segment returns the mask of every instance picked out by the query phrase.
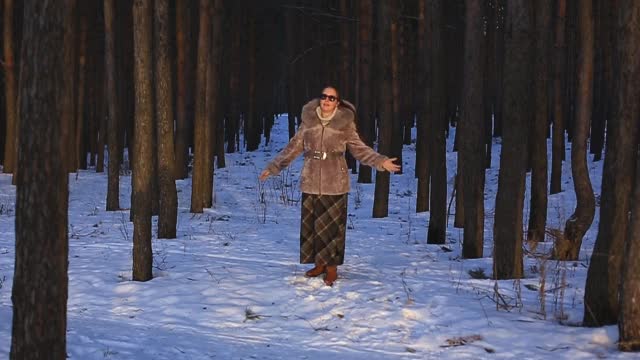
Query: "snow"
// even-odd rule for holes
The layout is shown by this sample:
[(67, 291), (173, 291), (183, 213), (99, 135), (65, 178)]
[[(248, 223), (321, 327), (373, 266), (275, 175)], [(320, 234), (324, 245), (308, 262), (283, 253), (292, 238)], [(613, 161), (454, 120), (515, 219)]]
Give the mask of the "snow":
[[(215, 206), (201, 214), (189, 214), (190, 179), (177, 181), (179, 204), (177, 239), (156, 239), (154, 226), (154, 279), (147, 282), (131, 282), (132, 225), (128, 211), (105, 212), (107, 175), (85, 170), (69, 176), (69, 285), (67, 350), (69, 359), (500, 359), (504, 358), (549, 359), (632, 359), (638, 355), (617, 352), (618, 327), (581, 328), (586, 273), (597, 230), (598, 213), (583, 242), (580, 261), (561, 263), (530, 254), (525, 259), (525, 279), (513, 280), (472, 279), (469, 270), (492, 276), (492, 233), (500, 147), (498, 140), (493, 148), (493, 168), (487, 171), (485, 199), (486, 214), (484, 259), (461, 259), (462, 230), (453, 227), (453, 215), (449, 216), (446, 246), (426, 244), (428, 213), (415, 214), (414, 144), (404, 148), (404, 175), (392, 174), (388, 218), (372, 219), (374, 184), (356, 184), (357, 175), (352, 175), (345, 264), (339, 267), (339, 279), (332, 288), (324, 285), (321, 278), (304, 278), (304, 272), (311, 266), (298, 264), (300, 195), (297, 185), (302, 160), (298, 159), (289, 170), (261, 185), (256, 178), (265, 165), (287, 141), (287, 119), (284, 115), (277, 120), (271, 145), (262, 144), (259, 151), (227, 154), (227, 167), (215, 170)], [(15, 250), (15, 192), (10, 175), (0, 174), (0, 354), (0, 358), (9, 358), (12, 312), (11, 291)], [(561, 228), (576, 206), (568, 160), (564, 163), (563, 192), (549, 197), (549, 228)], [(452, 189), (457, 154), (450, 150), (455, 129), (451, 131), (447, 153), (449, 196)], [(121, 208), (130, 207), (131, 177), (121, 176)], [(600, 191), (602, 162), (588, 164), (596, 196)], [(553, 246), (549, 239), (535, 250), (535, 254), (547, 253)], [(538, 288), (544, 283), (546, 291), (542, 300)], [(525, 225), (528, 206), (528, 193), (525, 203)]]

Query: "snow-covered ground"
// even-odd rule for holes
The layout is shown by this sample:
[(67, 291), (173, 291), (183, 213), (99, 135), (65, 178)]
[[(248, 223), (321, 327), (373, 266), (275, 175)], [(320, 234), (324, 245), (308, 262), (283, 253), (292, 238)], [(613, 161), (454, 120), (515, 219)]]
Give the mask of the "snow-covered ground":
[[(446, 246), (426, 245), (428, 213), (415, 214), (414, 145), (404, 147), (404, 175), (392, 175), (389, 218), (372, 219), (374, 184), (357, 184), (353, 174), (349, 205), (346, 258), (334, 287), (326, 287), (320, 278), (304, 278), (308, 265), (298, 264), (300, 195), (297, 185), (301, 159), (282, 175), (260, 184), (256, 178), (265, 165), (287, 142), (286, 115), (276, 122), (272, 143), (255, 152), (227, 154), (227, 167), (215, 170), (215, 206), (201, 214), (189, 214), (190, 179), (177, 181), (179, 194), (178, 239), (153, 239), (154, 279), (146, 283), (131, 281), (132, 224), (127, 211), (105, 212), (107, 177), (88, 170), (69, 176), (69, 282), (67, 349), (69, 359), (485, 359), (506, 358), (541, 359), (632, 359), (638, 355), (617, 352), (618, 327), (590, 328), (577, 327), (582, 320), (584, 288), (589, 258), (596, 237), (598, 216), (584, 240), (579, 262), (560, 263), (531, 255), (525, 259), (526, 279), (501, 281), (471, 278), (469, 270), (492, 276), (492, 233), (500, 145), (494, 144), (493, 168), (487, 171), (485, 199), (486, 214), (484, 259), (461, 260), (462, 229), (453, 228), (453, 215), (449, 216)], [(11, 290), (15, 250), (15, 191), (9, 175), (1, 174), (0, 183), (0, 358), (9, 358), (12, 313)], [(564, 162), (563, 193), (549, 197), (549, 228), (560, 228), (576, 206), (568, 164)], [(121, 207), (129, 208), (131, 184), (129, 176), (121, 176)], [(596, 196), (600, 193), (602, 163), (589, 163)], [(452, 188), (457, 157), (448, 146), (449, 196)], [(552, 249), (550, 240), (538, 246), (537, 254)], [(542, 300), (538, 289), (544, 278), (546, 291)]]

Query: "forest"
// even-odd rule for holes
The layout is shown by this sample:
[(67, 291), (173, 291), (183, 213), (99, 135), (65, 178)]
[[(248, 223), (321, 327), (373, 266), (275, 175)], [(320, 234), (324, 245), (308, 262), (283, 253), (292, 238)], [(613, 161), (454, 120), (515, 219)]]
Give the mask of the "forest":
[[(416, 213), (427, 213), (426, 244), (446, 245), (449, 214), (462, 233), (462, 259), (492, 258), (492, 280), (519, 279), (526, 275), (524, 261), (540, 243), (553, 242), (548, 257), (555, 261), (578, 261), (585, 234), (599, 214), (596, 238), (586, 278), (582, 327), (618, 326), (620, 351), (640, 351), (640, 225), (640, 2), (632, 0), (319, 0), (198, 0), (23, 0), (3, 0), (0, 19), (3, 30), (0, 105), (0, 167), (15, 187), (15, 269), (12, 289), (13, 315), (10, 359), (66, 359), (69, 238), (69, 174), (90, 171), (105, 174), (107, 187), (104, 211), (122, 211), (121, 196), (130, 196), (129, 222), (133, 223), (131, 281), (144, 282), (154, 279), (152, 238), (176, 239), (178, 212), (177, 181), (190, 180), (189, 213), (196, 215), (215, 207), (215, 193), (226, 189), (214, 183), (215, 173), (228, 166), (225, 157), (238, 152), (256, 152), (270, 142), (275, 119), (286, 114), (288, 137), (293, 137), (301, 122), (301, 107), (329, 84), (357, 107), (357, 130), (367, 145), (398, 159), (404, 168), (398, 174), (376, 171), (346, 154), (350, 171), (359, 184), (373, 184), (372, 218), (389, 218), (390, 179), (403, 173), (416, 178), (411, 197)], [(549, 196), (564, 192), (575, 193), (575, 207), (561, 229), (549, 231)], [(486, 253), (486, 170), (499, 169), (495, 204), (491, 204), (492, 250)], [(603, 163), (601, 188), (594, 188), (587, 163)], [(447, 141), (453, 136), (456, 169), (447, 169)], [(415, 146), (415, 163), (405, 166), (403, 147)], [(132, 194), (121, 194), (121, 178), (131, 177)], [(447, 189), (447, 171), (455, 173), (453, 191)], [(572, 174), (571, 184), (562, 179), (563, 168)], [(497, 141), (502, 146), (499, 158), (492, 157)]]

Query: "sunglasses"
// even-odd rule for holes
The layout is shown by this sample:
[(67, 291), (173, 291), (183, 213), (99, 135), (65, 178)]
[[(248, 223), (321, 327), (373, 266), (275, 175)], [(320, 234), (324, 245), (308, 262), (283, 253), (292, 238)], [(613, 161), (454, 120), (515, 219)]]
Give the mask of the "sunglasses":
[(320, 95), (320, 99), (323, 100), (329, 100), (330, 102), (334, 102), (338, 100), (338, 98), (336, 96), (325, 94), (324, 93)]

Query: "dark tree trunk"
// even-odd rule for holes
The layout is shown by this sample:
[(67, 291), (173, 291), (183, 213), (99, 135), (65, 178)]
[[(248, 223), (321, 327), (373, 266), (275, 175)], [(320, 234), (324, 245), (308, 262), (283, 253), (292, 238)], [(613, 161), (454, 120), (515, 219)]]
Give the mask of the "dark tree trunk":
[[(607, 130), (608, 138), (603, 170), (600, 206), (600, 217), (597, 237), (591, 257), (585, 287), (583, 323), (587, 326), (600, 326), (614, 324), (620, 319), (619, 287), (624, 273), (623, 258), (630, 255), (629, 250), (625, 251), (625, 241), (629, 233), (629, 215), (633, 205), (634, 178), (637, 155), (637, 145), (640, 138), (637, 115), (640, 111), (638, 83), (640, 72), (640, 6), (633, 0), (618, 4), (619, 15), (616, 23), (619, 48), (614, 55), (619, 61), (619, 66), (616, 71), (618, 87), (612, 95), (615, 104)], [(633, 216), (637, 215), (637, 206)]]
[(528, 226), (527, 241), (536, 243), (544, 240), (547, 215), (547, 187), (548, 173), (547, 154), (547, 138), (549, 109), (548, 105), (549, 77), (550, 42), (551, 16), (551, 1), (544, 0), (535, 2), (535, 63), (534, 68), (535, 80), (535, 117), (531, 127), (530, 147), (532, 172), (531, 177), (531, 192), (529, 222)]
[(566, 70), (564, 75), (566, 79), (565, 90), (564, 118), (565, 122), (565, 128), (567, 131), (567, 138), (569, 142), (573, 142), (575, 124), (576, 108), (578, 69), (577, 71), (578, 45), (578, 19), (578, 9), (581, 5), (578, 0), (567, 0), (566, 35), (567, 46), (566, 51)]
[(152, 145), (154, 128), (153, 123), (154, 112), (152, 80), (153, 76), (152, 67), (152, 0), (134, 0), (133, 6), (134, 72), (135, 98), (134, 150), (133, 171), (133, 221), (134, 225), (133, 244), (133, 273), (132, 280), (137, 281), (146, 281), (152, 279), (151, 212), (152, 193), (153, 153)]
[(432, 120), (429, 113), (431, 98), (431, 81), (429, 74), (431, 67), (431, 60), (430, 51), (432, 39), (430, 21), (427, 13), (430, 9), (427, 9), (427, 0), (420, 0), (418, 10), (419, 17), (418, 32), (418, 60), (421, 65), (419, 68), (417, 89), (418, 99), (416, 141), (416, 177), (418, 181), (416, 200), (416, 212), (423, 212), (429, 210), (430, 186), (429, 147), (429, 136)]
[[(340, 70), (339, 83), (341, 95), (344, 99), (348, 99), (354, 102), (356, 98), (353, 89), (353, 80), (352, 65), (354, 62), (354, 54), (351, 53), (354, 46), (351, 34), (353, 30), (350, 19), (352, 15), (350, 9), (350, 0), (340, 0), (339, 5), (339, 14), (343, 19), (339, 24), (340, 43), (339, 54), (340, 63), (339, 66)], [(357, 171), (355, 158), (347, 151), (346, 156), (347, 167), (355, 174)]]
[(607, 92), (604, 67), (605, 65), (605, 51), (608, 50), (607, 45), (605, 41), (608, 41), (608, 33), (612, 25), (608, 20), (606, 8), (610, 7), (609, 1), (597, 0), (593, 0), (594, 11), (594, 43), (595, 55), (594, 64), (593, 113), (590, 125), (590, 143), (589, 147), (590, 153), (594, 155), (594, 161), (598, 161), (602, 159), (602, 152), (604, 147), (604, 143), (606, 120), (606, 114), (610, 96)]
[[(639, 262), (640, 252), (640, 157), (638, 157), (636, 166), (639, 171), (636, 172), (630, 222), (625, 247), (622, 278), (620, 289), (620, 313), (618, 325), (619, 335), (618, 348), (622, 351), (640, 351), (640, 308), (636, 302), (640, 297), (640, 260)], [(632, 4), (625, 4), (621, 7), (632, 13), (629, 22), (636, 28), (628, 28), (628, 33), (634, 33), (636, 44), (640, 42), (640, 38), (637, 34), (640, 27), (640, 9)], [(636, 64), (635, 82), (628, 81), (635, 87), (636, 99), (640, 96), (640, 91), (637, 91), (639, 78)], [(639, 54), (638, 49), (635, 45), (636, 60)]]
[[(392, 72), (392, 83), (391, 94), (393, 98), (392, 113), (392, 136), (390, 156), (398, 158), (397, 163), (402, 164), (403, 120), (401, 116), (401, 104), (402, 100), (401, 89), (401, 70), (400, 68), (402, 59), (400, 57), (400, 30), (401, 24), (399, 15), (399, 11), (395, 6), (390, 10), (392, 11), (391, 18), (391, 45), (390, 52)], [(397, 174), (403, 173), (401, 169)]]
[(118, 126), (119, 122), (118, 112), (119, 108), (118, 103), (119, 98), (116, 91), (115, 34), (114, 30), (115, 20), (115, 0), (104, 0), (104, 7), (105, 35), (105, 53), (104, 51), (106, 93), (108, 130), (108, 151), (109, 155), (108, 172), (108, 183), (106, 211), (112, 211), (119, 210), (119, 173), (120, 167), (118, 135)]
[(497, 28), (498, 23), (497, 20), (499, 15), (498, 10), (498, 0), (488, 0), (486, 3), (486, 9), (487, 27), (486, 34), (487, 40), (485, 62), (484, 85), (484, 113), (485, 123), (484, 127), (485, 131), (484, 137), (485, 145), (485, 169), (491, 168), (492, 156), (492, 148), (493, 140), (492, 135), (495, 111), (497, 86), (496, 81), (497, 68), (496, 64), (497, 58), (496, 45), (498, 34), (502, 34), (502, 29)]
[[(376, 82), (381, 90), (378, 95), (379, 142), (378, 151), (384, 154), (390, 154), (392, 147), (392, 133), (393, 126), (392, 122), (393, 110), (393, 97), (388, 95), (392, 90), (392, 66), (390, 57), (391, 31), (391, 26), (392, 22), (390, 9), (396, 5), (395, 0), (381, 0), (378, 2), (377, 15), (378, 51), (377, 56), (378, 72), (377, 70)], [(388, 201), (390, 182), (390, 174), (385, 171), (377, 171), (376, 176), (373, 211), (373, 218), (380, 218), (388, 216)]]
[(296, 18), (297, 20), (296, 9), (288, 9), (286, 15), (286, 20), (287, 50), (288, 54), (287, 61), (287, 100), (288, 122), (288, 130), (289, 138), (293, 137), (295, 133), (295, 120), (298, 109), (298, 105), (296, 101), (296, 81), (300, 81), (300, 79), (296, 79), (297, 59), (298, 55), (297, 42), (297, 38), (296, 34), (300, 33), (297, 28)]
[(192, 181), (191, 208), (191, 213), (202, 213), (204, 208), (208, 202), (205, 197), (205, 178), (209, 175), (206, 168), (208, 141), (206, 103), (207, 67), (209, 61), (210, 49), (211, 20), (210, 15), (210, 2), (206, 0), (200, 0), (200, 26), (198, 44), (198, 54), (196, 76), (196, 109), (194, 125), (194, 161)]
[[(454, 227), (457, 228), (464, 228), (465, 220), (464, 193), (463, 180), (466, 176), (464, 171), (465, 163), (464, 157), (458, 159), (457, 167), (457, 171), (454, 182), (455, 202)], [(462, 118), (457, 124), (456, 138), (455, 142), (459, 143), (466, 125), (462, 123)], [(457, 152), (459, 153), (459, 144)]]
[(593, 79), (594, 43), (592, 2), (588, 1), (581, 4), (578, 9), (578, 19), (580, 39), (580, 44), (578, 64), (578, 81), (576, 105), (576, 114), (571, 151), (571, 166), (577, 201), (576, 209), (565, 225), (564, 235), (556, 242), (554, 250), (554, 257), (559, 260), (577, 260), (584, 235), (592, 223), (595, 211), (595, 200), (587, 163), (587, 142), (593, 102)]
[(230, 96), (229, 101), (230, 111), (227, 119), (225, 128), (226, 142), (226, 152), (233, 153), (236, 151), (238, 134), (242, 113), (242, 86), (241, 73), (243, 70), (241, 65), (242, 61), (242, 45), (244, 30), (244, 8), (238, 1), (231, 4), (231, 34), (229, 35), (231, 39), (230, 50), (230, 57), (229, 90)]
[(256, 20), (253, 8), (249, 8), (250, 12), (248, 22), (248, 41), (247, 48), (248, 54), (247, 58), (248, 64), (248, 94), (247, 98), (248, 106), (245, 121), (245, 141), (247, 151), (253, 151), (258, 149), (260, 141), (257, 102), (256, 93), (258, 79), (257, 78), (257, 55), (256, 32)]
[(533, 82), (533, 44), (532, 40), (534, 31), (533, 3), (527, 0), (509, 1), (507, 7), (505, 41), (504, 106), (503, 138), (500, 161), (499, 183), (496, 199), (494, 231), (494, 279), (522, 278), (523, 274), (522, 246), (523, 242), (523, 207), (525, 187), (525, 176), (527, 153), (527, 134), (532, 117), (532, 100), (529, 93)]
[(554, 58), (553, 65), (554, 69), (553, 98), (553, 119), (552, 142), (552, 159), (550, 189), (550, 194), (555, 194), (562, 191), (562, 162), (564, 158), (564, 141), (565, 115), (563, 109), (565, 101), (564, 78), (564, 74), (566, 54), (565, 31), (566, 25), (566, 0), (557, 0), (557, 4), (555, 24), (555, 31)]
[(169, 0), (155, 0), (154, 28), (155, 44), (154, 48), (155, 54), (155, 74), (156, 122), (157, 142), (158, 172), (160, 196), (159, 201), (158, 238), (176, 238), (177, 206), (178, 205), (175, 178), (173, 107), (173, 92), (170, 53), (169, 6)]
[(175, 5), (176, 17), (175, 23), (176, 29), (176, 90), (177, 88), (176, 101), (175, 142), (175, 179), (184, 179), (188, 177), (189, 154), (189, 147), (190, 139), (189, 132), (190, 126), (188, 105), (189, 103), (189, 97), (193, 94), (189, 90), (192, 84), (191, 80), (192, 66), (191, 58), (193, 53), (191, 43), (191, 14), (189, 1), (176, 1)]
[(24, 0), (24, 37), (21, 61), (22, 74), (20, 84), (20, 112), (22, 119), (19, 131), (19, 148), (16, 200), (16, 232), (15, 267), (12, 290), (13, 316), (10, 358), (14, 360), (23, 359), (66, 359), (67, 300), (68, 296), (68, 180), (62, 133), (62, 93), (64, 59), (63, 54), (65, 7), (64, 1), (50, 2), (38, 0)]
[(458, 154), (459, 158), (464, 158), (464, 167), (462, 171), (465, 175), (462, 181), (464, 195), (464, 239), (462, 253), (463, 258), (479, 258), (483, 257), (484, 233), (484, 197), (485, 147), (484, 143), (485, 127), (483, 96), (486, 50), (486, 39), (484, 35), (484, 15), (485, 5), (483, 0), (466, 0), (465, 47), (461, 123), (463, 127), (461, 135), (461, 148)]
[(204, 200), (203, 206), (208, 208), (213, 206), (214, 170), (214, 151), (217, 141), (223, 141), (222, 137), (217, 139), (215, 136), (219, 113), (219, 72), (222, 47), (222, 39), (223, 7), (222, 0), (214, 0), (210, 10), (210, 16), (212, 24), (211, 45), (207, 66), (206, 87), (206, 117), (204, 131), (206, 135), (206, 152), (205, 161), (203, 162), (204, 170), (203, 194)]
[(18, 123), (17, 98), (17, 86), (14, 49), (14, 4), (14, 0), (4, 0), (3, 17), (3, 43), (4, 57), (2, 66), (4, 70), (5, 109), (6, 113), (6, 138), (4, 152), (3, 173), (12, 173), (16, 170), (17, 154)]
[(429, 159), (431, 183), (430, 213), (429, 226), (427, 236), (427, 244), (444, 244), (446, 240), (447, 174), (446, 165), (446, 141), (445, 136), (448, 129), (448, 124), (445, 114), (445, 93), (446, 89), (445, 78), (445, 62), (443, 38), (444, 33), (443, 12), (443, 0), (430, 0), (427, 12), (432, 29), (431, 35), (432, 55), (430, 74), (431, 74), (431, 90), (429, 116), (432, 122), (429, 141)]
[[(357, 122), (358, 120), (359, 133), (363, 141), (369, 146), (373, 146), (372, 129), (375, 128), (373, 106), (373, 92), (371, 86), (373, 54), (373, 6), (371, 0), (359, 0), (359, 23), (358, 28), (359, 60), (357, 63), (357, 68), (359, 72), (358, 99), (358, 113)], [(371, 167), (360, 164), (359, 168), (358, 183), (372, 183), (372, 171)]]
[(85, 131), (85, 120), (84, 111), (86, 91), (86, 70), (87, 26), (87, 15), (85, 9), (89, 2), (80, 4), (82, 10), (79, 16), (80, 20), (80, 29), (78, 47), (78, 65), (77, 100), (75, 112), (76, 124), (74, 145), (75, 143), (75, 168), (86, 170), (86, 149), (84, 133)]
[(76, 148), (74, 143), (76, 122), (75, 113), (76, 108), (75, 103), (77, 66), (76, 49), (76, 39), (77, 29), (76, 25), (77, 7), (77, 0), (64, 0), (65, 8), (65, 30), (63, 51), (65, 56), (64, 63), (65, 63), (63, 80), (64, 88), (63, 86), (64, 95), (61, 99), (62, 103), (62, 115), (63, 125), (62, 132), (64, 151), (66, 162), (65, 166), (68, 172), (72, 172), (76, 170), (75, 165), (76, 156), (74, 152)]
[(494, 125), (492, 133), (494, 137), (502, 137), (502, 131), (504, 104), (504, 81), (505, 59), (505, 42), (506, 24), (507, 0), (496, 0), (496, 37), (494, 46), (496, 66), (496, 83), (494, 113)]

